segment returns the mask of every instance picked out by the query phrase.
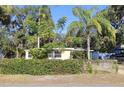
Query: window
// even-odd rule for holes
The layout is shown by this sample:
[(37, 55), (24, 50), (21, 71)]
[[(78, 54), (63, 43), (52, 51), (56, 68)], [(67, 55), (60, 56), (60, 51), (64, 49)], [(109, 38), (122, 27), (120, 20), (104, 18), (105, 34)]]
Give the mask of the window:
[(55, 57), (54, 55), (55, 59), (57, 57), (61, 57), (61, 52), (57, 50), (55, 52)]

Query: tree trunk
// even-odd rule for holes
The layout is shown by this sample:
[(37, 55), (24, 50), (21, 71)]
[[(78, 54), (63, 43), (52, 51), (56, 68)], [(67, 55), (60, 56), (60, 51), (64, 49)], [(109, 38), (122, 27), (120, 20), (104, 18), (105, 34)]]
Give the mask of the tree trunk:
[[(38, 35), (40, 34), (37, 34), (38, 38), (37, 43), (37, 47), (40, 48), (40, 37)], [(38, 24), (40, 27), (40, 13), (41, 15), (40, 11), (40, 7), (39, 9), (39, 15), (38, 22), (39, 20)]]
[(37, 46), (39, 49), (40, 47), (40, 37), (38, 37)]
[(90, 59), (90, 35), (88, 33), (87, 38), (87, 57), (89, 61)]

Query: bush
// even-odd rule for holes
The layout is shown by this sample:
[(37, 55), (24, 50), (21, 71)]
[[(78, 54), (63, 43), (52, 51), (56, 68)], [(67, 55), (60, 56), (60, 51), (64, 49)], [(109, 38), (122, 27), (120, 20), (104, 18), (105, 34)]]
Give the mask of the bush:
[(43, 46), (42, 48), (44, 48), (50, 51), (51, 51), (52, 48), (60, 48), (58, 47), (63, 48), (65, 47), (65, 44), (62, 42), (51, 42), (53, 43), (48, 43)]
[[(41, 59), (43, 60), (39, 59), (32, 59), (28, 60), (22, 59), (3, 59), (1, 60), (0, 61), (0, 74), (22, 74), (39, 75), (47, 75), (64, 74), (79, 74), (84, 72), (88, 73), (96, 73), (97, 69), (98, 71), (100, 70), (96, 68), (96, 66), (95, 64), (95, 66), (91, 64), (84, 61), (82, 63), (82, 60), (55, 60)], [(112, 62), (113, 70), (117, 72), (118, 70), (118, 68), (117, 61), (111, 60), (104, 60), (104, 61), (105, 61), (108, 62)], [(99, 63), (98, 64), (97, 63), (95, 60), (91, 60), (93, 64), (95, 63), (98, 67), (100, 62), (104, 62), (103, 61), (103, 60), (99, 60)], [(85, 67), (86, 69), (84, 69)], [(85, 72), (83, 71), (85, 70)], [(106, 69), (105, 70), (106, 72)]]
[(40, 59), (47, 58), (47, 50), (43, 48), (33, 48), (35, 49), (31, 49), (30, 52), (34, 59)]
[(71, 53), (71, 55), (73, 58), (74, 59), (86, 59), (86, 52), (82, 51), (75, 51)]
[(58, 60), (52, 60), (42, 59), (44, 60), (32, 59), (28, 60), (22, 59), (3, 59), (5, 60), (0, 60), (0, 73), (3, 74), (23, 74), (38, 75), (45, 75), (50, 74), (48, 75), (59, 74), (77, 74), (82, 73), (82, 63), (81, 61), (71, 60), (64, 60), (66, 61)]
[(46, 45), (42, 46), (42, 48), (35, 48), (30, 50), (30, 52), (33, 57), (33, 58), (38, 59), (40, 59), (47, 58), (47, 54), (51, 52), (52, 50), (52, 48), (56, 48), (60, 47), (63, 48), (64, 46), (64, 44), (60, 42), (55, 43), (57, 42), (55, 42), (51, 42), (53, 43), (44, 44)]
[(87, 65), (87, 69), (88, 73), (93, 73), (93, 69), (92, 64), (88, 63)]

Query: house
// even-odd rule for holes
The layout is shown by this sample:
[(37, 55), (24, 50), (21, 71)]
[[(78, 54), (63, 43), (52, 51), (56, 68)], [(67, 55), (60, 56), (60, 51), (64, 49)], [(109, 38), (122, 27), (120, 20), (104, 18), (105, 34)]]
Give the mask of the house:
[[(79, 48), (53, 48), (52, 52), (48, 54), (48, 59), (58, 59), (63, 60), (72, 59), (71, 52), (76, 51), (87, 51), (85, 49)], [(91, 50), (91, 54), (92, 52), (94, 50)]]
[[(48, 59), (56, 59), (63, 60), (72, 59), (71, 52), (76, 51), (87, 51), (85, 49), (79, 48), (53, 48), (51, 52), (49, 53), (48, 54)], [(25, 59), (32, 59), (31, 54), (29, 54), (29, 50), (25, 50)], [(93, 51), (92, 49), (91, 52)]]
[(61, 59), (62, 60), (71, 59), (71, 51), (75, 50), (73, 49), (75, 48), (53, 48), (52, 52), (50, 53), (48, 53), (48, 59)]

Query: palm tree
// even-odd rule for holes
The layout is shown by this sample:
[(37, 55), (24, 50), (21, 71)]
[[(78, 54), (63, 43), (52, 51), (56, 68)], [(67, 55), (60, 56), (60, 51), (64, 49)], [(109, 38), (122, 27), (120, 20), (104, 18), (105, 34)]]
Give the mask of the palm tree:
[[(73, 21), (69, 26), (69, 27), (68, 31), (72, 31), (71, 32), (81, 29), (86, 33), (87, 39), (87, 56), (88, 60), (92, 59), (90, 57), (90, 40), (91, 32), (95, 30), (96, 32), (97, 30), (97, 34), (101, 36), (104, 34), (102, 33), (105, 33), (113, 42), (114, 44), (115, 38), (115, 32), (114, 28), (113, 28), (108, 20), (101, 16), (97, 15), (93, 15), (95, 10), (96, 10), (94, 7), (90, 9), (84, 9), (79, 7), (75, 7), (74, 9), (73, 7), (72, 13), (73, 11), (73, 15), (79, 19), (79, 21)], [(104, 26), (104, 31), (102, 29)]]
[(65, 26), (67, 19), (67, 18), (68, 17), (64, 16), (60, 18), (57, 22), (55, 29), (56, 36), (55, 41), (57, 40), (58, 42), (58, 40), (61, 41), (63, 37), (62, 32)]
[(67, 17), (65, 16), (61, 17), (57, 22), (57, 29), (61, 31), (58, 33), (62, 33), (60, 32), (64, 29), (66, 21), (67, 21)]

